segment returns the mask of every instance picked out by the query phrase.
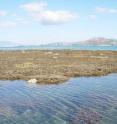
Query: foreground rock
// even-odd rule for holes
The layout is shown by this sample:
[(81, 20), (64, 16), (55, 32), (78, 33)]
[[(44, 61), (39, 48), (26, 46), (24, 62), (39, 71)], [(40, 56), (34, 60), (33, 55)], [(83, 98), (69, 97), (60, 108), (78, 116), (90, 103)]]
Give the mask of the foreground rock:
[(40, 77), (38, 79), (38, 83), (49, 84), (55, 84), (62, 83), (67, 80), (69, 79), (65, 76), (59, 75), (40, 75)]
[(24, 80), (35, 83), (42, 83), (48, 84), (61, 83), (67, 80), (72, 77), (85, 76), (98, 76), (105, 75), (111, 73), (117, 72), (117, 51), (72, 51), (68, 50), (62, 51), (64, 50), (58, 51), (48, 51), (45, 50), (41, 51), (23, 51), (25, 52), (19, 51), (1, 51), (0, 54), (0, 80)]
[(37, 79), (32, 79), (28, 80), (28, 83), (36, 84), (37, 83)]

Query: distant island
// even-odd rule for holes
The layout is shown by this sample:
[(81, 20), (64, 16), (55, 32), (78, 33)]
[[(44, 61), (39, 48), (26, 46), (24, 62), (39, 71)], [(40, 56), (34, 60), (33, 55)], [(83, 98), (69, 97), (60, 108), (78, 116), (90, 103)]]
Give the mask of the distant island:
[(57, 47), (60, 46), (58, 47), (63, 46), (61, 47), (65, 46), (69, 46), (82, 45), (88, 45), (103, 46), (117, 46), (117, 40), (115, 39), (111, 39), (99, 37), (95, 38), (92, 38), (84, 41), (74, 42), (60, 42), (52, 43), (44, 45), (40, 45), (43, 46), (50, 46), (54, 47), (55, 46)]
[(42, 44), (36, 45), (35, 44), (31, 45), (25, 45), (21, 43), (12, 42), (8, 41), (10, 42), (4, 41), (0, 41), (0, 47), (38, 47), (36, 46), (40, 47), (44, 47), (42, 48), (47, 47), (70, 47), (82, 45), (83, 46), (93, 45), (94, 46), (117, 46), (117, 39), (112, 39), (100, 37), (95, 37), (97, 38), (92, 38), (84, 41), (72, 42), (58, 42), (46, 44)]
[(94, 38), (81, 42), (82, 44), (89, 45), (108, 45), (117, 46), (117, 40), (115, 39), (110, 39), (99, 37), (98, 38)]

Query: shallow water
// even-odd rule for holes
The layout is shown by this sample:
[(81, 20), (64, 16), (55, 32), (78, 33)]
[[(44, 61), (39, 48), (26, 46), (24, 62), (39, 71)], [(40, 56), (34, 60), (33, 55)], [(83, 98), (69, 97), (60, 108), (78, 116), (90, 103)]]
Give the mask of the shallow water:
[(86, 78), (84, 77), (72, 79), (63, 84), (55, 85), (34, 85), (28, 84), (24, 81), (0, 81), (0, 124), (116, 124), (117, 122), (117, 74), (111, 74), (111, 75), (100, 77), (92, 77)]
[(66, 49), (69, 50), (67, 49), (74, 50), (95, 50), (93, 51), (98, 50), (108, 50), (117, 51), (117, 46), (104, 46), (90, 45), (75, 45), (71, 46), (26, 46), (12, 47), (0, 47), (0, 50), (62, 50)]

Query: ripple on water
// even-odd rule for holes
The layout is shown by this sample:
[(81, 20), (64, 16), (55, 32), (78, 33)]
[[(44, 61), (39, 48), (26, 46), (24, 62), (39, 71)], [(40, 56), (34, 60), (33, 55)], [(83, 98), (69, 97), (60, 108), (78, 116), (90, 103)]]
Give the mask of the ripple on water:
[(55, 85), (30, 85), (28, 84), (24, 81), (0, 81), (0, 124), (97, 124), (95, 123), (104, 124), (116, 124), (117, 118), (117, 87), (116, 82), (117, 78), (117, 74), (114, 74), (102, 77), (82, 78), (78, 78), (72, 79), (67, 82), (63, 84)]

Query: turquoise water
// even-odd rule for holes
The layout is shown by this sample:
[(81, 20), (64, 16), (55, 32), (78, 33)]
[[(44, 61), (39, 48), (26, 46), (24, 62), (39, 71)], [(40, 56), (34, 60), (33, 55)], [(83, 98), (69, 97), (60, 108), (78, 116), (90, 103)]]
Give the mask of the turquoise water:
[(117, 74), (111, 74), (111, 75), (100, 77), (84, 77), (71, 79), (65, 83), (57, 85), (33, 85), (29, 84), (24, 81), (0, 81), (0, 124), (117, 124)]
[(64, 49), (79, 50), (110, 50), (117, 51), (117, 46), (100, 46), (86, 45), (76, 45), (72, 46), (52, 46), (54, 47), (50, 46), (46, 47), (48, 46), (45, 47), (41, 46), (27, 46), (13, 47), (0, 47), (0, 50), (31, 50), (29, 49), (34, 50), (46, 50), (44, 49), (51, 50), (55, 50), (53, 49), (60, 50)]

